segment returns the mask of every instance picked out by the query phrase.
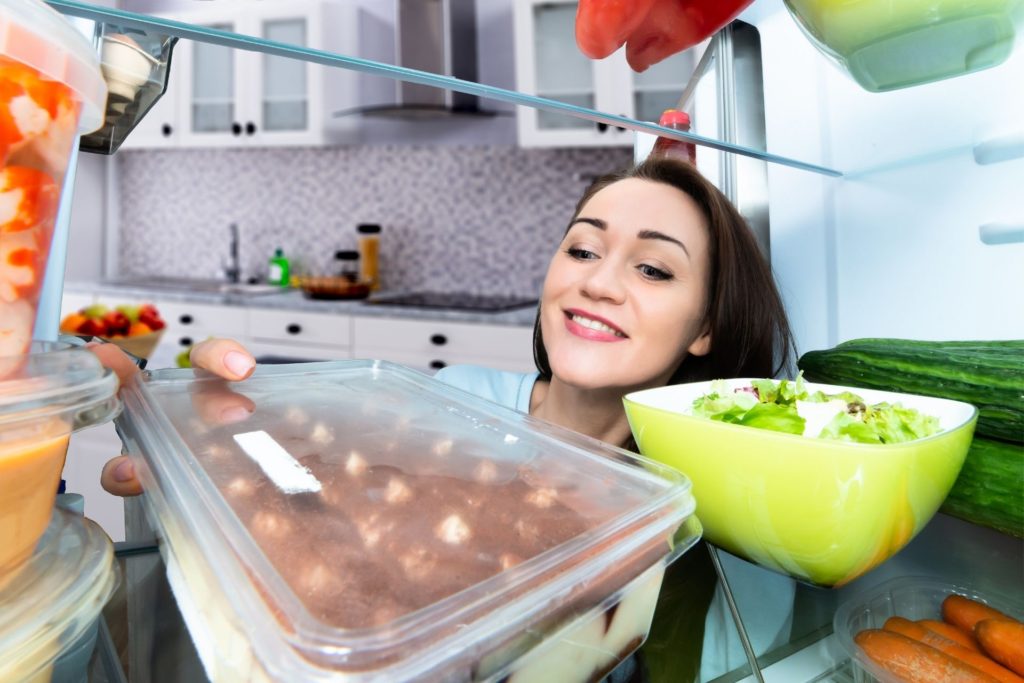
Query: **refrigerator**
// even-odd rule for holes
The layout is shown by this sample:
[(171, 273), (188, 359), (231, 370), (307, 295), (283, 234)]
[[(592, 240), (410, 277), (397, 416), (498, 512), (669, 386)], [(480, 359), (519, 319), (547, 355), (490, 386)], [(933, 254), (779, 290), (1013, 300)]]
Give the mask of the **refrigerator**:
[[(723, 101), (720, 92), (696, 92), (696, 134), (734, 142), (835, 171), (828, 174), (701, 147), (697, 164), (735, 199), (751, 220), (763, 226), (762, 240), (783, 296), (800, 353), (864, 336), (938, 340), (1024, 339), (1024, 47), (1018, 46), (1003, 64), (962, 76), (882, 93), (867, 92), (814, 46), (780, 0), (756, 0), (738, 18), (754, 31), (762, 93), (755, 99)], [(896, 557), (840, 590), (798, 588), (799, 626), (805, 634), (786, 652), (761, 663), (764, 680), (846, 680), (835, 668), (835, 643), (819, 635), (839, 603), (894, 576), (923, 576), (1019, 595), (1024, 582), (1024, 541), (940, 514)], [(753, 113), (763, 139), (738, 139), (721, 114), (724, 106), (740, 107), (739, 118)], [(60, 275), (51, 273), (45, 294), (52, 310), (59, 310)], [(638, 132), (637, 155), (641, 155), (653, 139), (651, 126), (629, 125)], [(56, 313), (40, 313), (40, 336), (56, 330)], [(527, 101), (498, 93), (506, 101), (521, 105)], [(475, 93), (493, 97), (497, 92), (484, 86)], [(609, 115), (609, 123), (628, 123)]]

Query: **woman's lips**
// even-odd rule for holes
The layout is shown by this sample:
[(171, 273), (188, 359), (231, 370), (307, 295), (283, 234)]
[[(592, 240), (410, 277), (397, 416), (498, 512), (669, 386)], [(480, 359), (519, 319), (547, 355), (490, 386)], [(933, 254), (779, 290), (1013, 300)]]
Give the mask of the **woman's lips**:
[(581, 311), (570, 309), (565, 312), (565, 321), (566, 328), (571, 334), (588, 340), (606, 342), (614, 342), (623, 341), (628, 338), (624, 332), (612, 323), (598, 316)]

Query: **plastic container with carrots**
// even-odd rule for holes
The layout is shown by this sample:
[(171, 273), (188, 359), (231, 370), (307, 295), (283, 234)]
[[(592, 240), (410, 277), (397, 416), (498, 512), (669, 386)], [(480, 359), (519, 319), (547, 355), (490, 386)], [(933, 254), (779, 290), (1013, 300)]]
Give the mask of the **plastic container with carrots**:
[(64, 17), (38, 0), (0, 0), (0, 358), (25, 352), (29, 347), (64, 179), (77, 135), (100, 127), (107, 91), (96, 50)]
[(1018, 596), (1004, 595), (994, 591), (981, 591), (931, 578), (905, 577), (880, 584), (849, 600), (836, 611), (833, 624), (837, 642), (850, 658), (855, 682), (905, 683), (909, 681), (947, 680), (1019, 683), (1024, 679), (1024, 671), (1015, 671), (1014, 666), (1024, 666), (1013, 659), (1024, 645), (1024, 639), (1014, 647), (1024, 614), (1024, 604)]
[(14, 578), (24, 562), (33, 552), (49, 521), (53, 509), (69, 439), (72, 431), (109, 420), (119, 408), (116, 377), (88, 349), (38, 342), (29, 349), (31, 353), (0, 359), (0, 372), (6, 378), (0, 381), (0, 588)]

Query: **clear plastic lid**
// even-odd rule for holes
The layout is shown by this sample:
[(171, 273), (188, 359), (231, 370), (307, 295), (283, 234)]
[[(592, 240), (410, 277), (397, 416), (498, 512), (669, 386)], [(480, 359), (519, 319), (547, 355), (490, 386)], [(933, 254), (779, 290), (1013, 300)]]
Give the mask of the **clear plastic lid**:
[(54, 662), (95, 620), (117, 585), (118, 575), (109, 538), (94, 522), (56, 508), (49, 525), (34, 554), (12, 580), (0, 589), (0, 681), (25, 681)]
[(59, 419), (65, 425), (68, 432), (107, 421), (117, 413), (120, 404), (116, 396), (118, 385), (117, 376), (102, 365), (96, 356), (87, 349), (62, 343), (34, 342), (29, 354), (10, 357), (0, 357), (0, 442), (18, 435), (35, 424), (52, 424), (53, 418)]
[(38, 71), (45, 77), (65, 84), (74, 91), (82, 105), (78, 129), (80, 133), (89, 133), (102, 125), (107, 93), (107, 87), (100, 68), (99, 55), (83, 34), (58, 12), (37, 0), (0, 0), (0, 54), (20, 62)]
[(345, 680), (394, 680), (451, 675), (450, 661), (546, 628), (559, 619), (601, 603), (646, 570), (684, 550), (694, 539), (673, 547), (672, 535), (695, 509), (688, 480), (677, 471), (481, 399), (399, 366), (373, 360), (260, 367), (249, 380), (232, 384), (186, 370), (159, 370), (126, 386), (119, 427), (132, 452), (144, 454), (137, 465), (151, 506), (184, 570), (198, 558), (223, 585), (209, 593), (230, 602), (231, 621), (240, 627), (263, 666), (279, 680), (316, 680), (343, 672)]

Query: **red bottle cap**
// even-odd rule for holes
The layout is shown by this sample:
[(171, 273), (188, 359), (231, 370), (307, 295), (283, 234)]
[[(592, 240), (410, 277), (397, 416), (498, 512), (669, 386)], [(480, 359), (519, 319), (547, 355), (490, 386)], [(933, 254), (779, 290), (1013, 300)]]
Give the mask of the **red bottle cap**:
[(691, 122), (689, 115), (686, 112), (674, 109), (668, 109), (663, 112), (659, 121), (660, 126), (672, 128), (689, 127)]

